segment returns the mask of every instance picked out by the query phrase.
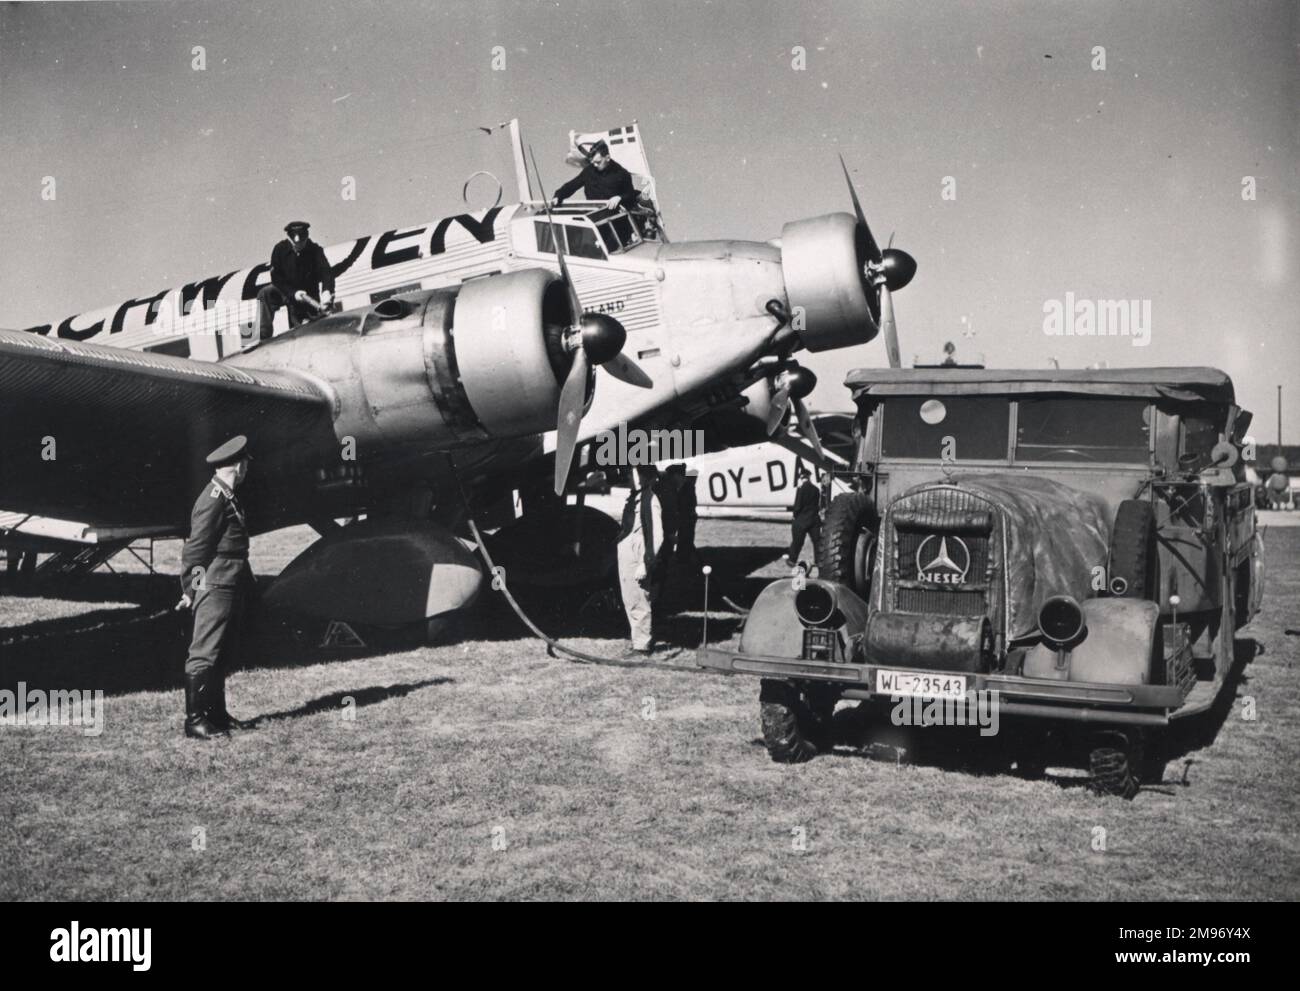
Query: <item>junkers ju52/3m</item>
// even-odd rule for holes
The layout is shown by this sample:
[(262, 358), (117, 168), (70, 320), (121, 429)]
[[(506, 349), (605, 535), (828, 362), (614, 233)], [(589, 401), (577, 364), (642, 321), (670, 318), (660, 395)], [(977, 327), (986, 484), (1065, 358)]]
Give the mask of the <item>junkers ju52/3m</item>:
[(1263, 566), (1250, 485), (1245, 479), (1241, 445), (1251, 415), (1237, 407), (1230, 378), (1213, 368), (1167, 368), (1042, 371), (943, 369), (857, 370), (846, 379), (858, 406), (854, 491), (838, 496), (828, 509), (816, 580), (778, 580), (761, 592), (746, 621), (737, 651), (702, 649), (703, 667), (760, 676), (763, 734), (773, 760), (805, 761), (830, 744), (831, 714), (840, 699), (971, 698), (969, 693), (992, 692), (1022, 771), (1075, 763), (1090, 768), (1097, 790), (1132, 798), (1145, 776), (1164, 771), (1161, 745), (1171, 724), (1212, 707), (1233, 664), (1234, 631), (1257, 613)]

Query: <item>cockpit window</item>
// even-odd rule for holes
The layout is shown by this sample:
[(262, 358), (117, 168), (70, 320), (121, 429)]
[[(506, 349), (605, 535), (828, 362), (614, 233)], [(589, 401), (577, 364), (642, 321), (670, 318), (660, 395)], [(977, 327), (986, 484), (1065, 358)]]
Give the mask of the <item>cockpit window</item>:
[(612, 225), (608, 223), (599, 224), (597, 228), (604, 242), (606, 247), (611, 253), (620, 251), (622, 247), (613, 229)]
[(625, 214), (621, 214), (611, 222), (624, 245), (630, 247), (637, 243), (637, 237), (634, 232), (631, 218)]
[(946, 457), (959, 462), (966, 460), (1006, 460), (1010, 404), (1007, 398), (994, 398), (951, 396), (941, 400), (921, 397), (890, 398), (883, 406), (882, 456), (940, 460)]
[(570, 254), (579, 257), (602, 259), (606, 257), (594, 229), (581, 226), (567, 226), (567, 237)]
[(1144, 399), (1108, 399), (1053, 398), (1037, 400), (1023, 400), (1019, 403), (1016, 457), (1017, 461), (1054, 461), (1144, 463), (1148, 460), (1149, 408)]

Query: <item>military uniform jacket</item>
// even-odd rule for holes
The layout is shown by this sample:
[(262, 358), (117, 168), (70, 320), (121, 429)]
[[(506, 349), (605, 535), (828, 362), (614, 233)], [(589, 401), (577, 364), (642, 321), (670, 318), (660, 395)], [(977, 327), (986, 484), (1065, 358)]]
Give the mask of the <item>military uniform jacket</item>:
[[(233, 491), (215, 476), (197, 497), (192, 512), (190, 533), (183, 550), (181, 566), (181, 580), (183, 592), (192, 596), (195, 590), (204, 586), (231, 588), (238, 586), (247, 568), (249, 541), (244, 513)], [(195, 570), (201, 568), (202, 582), (196, 585)]]
[(817, 524), (820, 518), (820, 490), (810, 481), (805, 480), (798, 488), (792, 510), (793, 521), (809, 526)]

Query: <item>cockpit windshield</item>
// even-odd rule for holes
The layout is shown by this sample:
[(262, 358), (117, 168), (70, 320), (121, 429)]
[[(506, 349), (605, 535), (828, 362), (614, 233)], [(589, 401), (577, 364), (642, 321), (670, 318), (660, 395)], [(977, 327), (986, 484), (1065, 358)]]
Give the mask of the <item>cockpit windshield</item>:
[[(604, 259), (606, 255), (595, 230), (588, 226), (576, 224), (566, 224), (557, 222), (554, 226), (560, 237), (565, 254), (583, 258)], [(545, 220), (537, 220), (535, 226), (538, 252), (550, 254), (555, 253), (555, 242), (552, 236), (551, 225)]]

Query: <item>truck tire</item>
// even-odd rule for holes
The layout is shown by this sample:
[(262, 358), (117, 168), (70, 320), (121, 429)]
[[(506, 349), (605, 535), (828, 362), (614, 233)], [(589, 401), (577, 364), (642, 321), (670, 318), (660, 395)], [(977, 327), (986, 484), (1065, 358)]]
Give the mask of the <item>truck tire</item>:
[(1248, 559), (1238, 566), (1233, 579), (1233, 593), (1234, 627), (1239, 628), (1245, 626), (1251, 621), (1250, 606), (1252, 592), (1251, 585), (1251, 561)]
[(1139, 735), (1114, 732), (1099, 736), (1089, 754), (1092, 790), (1099, 795), (1112, 795), (1128, 800), (1133, 799), (1139, 791), (1144, 762), (1141, 741)]
[(831, 725), (830, 712), (816, 710), (796, 687), (785, 681), (765, 679), (761, 682), (760, 693), (761, 722), (765, 745), (772, 760), (779, 763), (798, 763), (807, 761), (831, 748)]
[(1112, 596), (1157, 601), (1159, 596), (1159, 562), (1156, 544), (1156, 528), (1154, 514), (1149, 503), (1141, 500), (1125, 500), (1118, 506), (1111, 537), (1108, 582)]
[(818, 556), (818, 578), (841, 583), (849, 587), (864, 600), (869, 600), (872, 567), (874, 559), (875, 540), (879, 522), (873, 510), (869, 493), (849, 492), (835, 496), (828, 508), (822, 528), (822, 538)]

